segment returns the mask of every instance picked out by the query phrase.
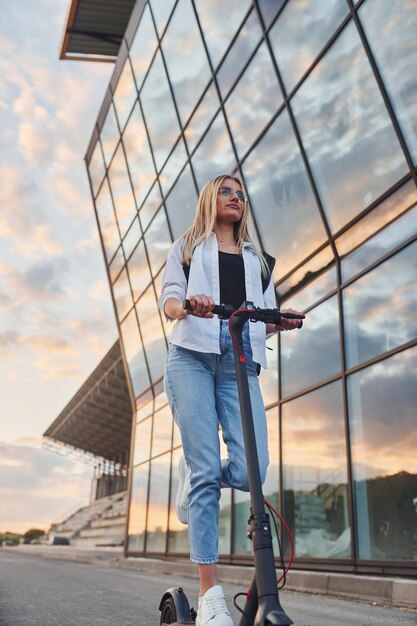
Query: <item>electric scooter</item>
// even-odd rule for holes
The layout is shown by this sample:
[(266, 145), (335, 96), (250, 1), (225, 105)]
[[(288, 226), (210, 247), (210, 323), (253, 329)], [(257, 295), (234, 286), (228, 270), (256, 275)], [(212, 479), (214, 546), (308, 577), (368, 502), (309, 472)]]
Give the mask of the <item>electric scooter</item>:
[[(282, 313), (277, 309), (263, 309), (255, 307), (251, 302), (246, 302), (238, 309), (225, 305), (217, 305), (211, 310), (222, 319), (229, 318), (229, 328), (232, 338), (246, 457), (250, 495), (251, 511), (247, 535), (252, 541), (254, 561), (254, 572), (240, 621), (238, 626), (289, 626), (294, 622), (287, 616), (280, 603), (276, 576), (270, 520), (265, 508), (261, 482), (253, 419), (242, 336), (243, 329), (247, 321), (280, 324), (281, 317), (303, 320), (304, 315)], [(167, 590), (162, 597), (159, 608), (161, 612), (160, 626), (175, 626), (195, 624), (196, 612), (190, 605), (182, 587), (174, 587)], [(192, 309), (187, 299), (184, 303), (184, 308)], [(302, 326), (301, 320), (298, 329)]]

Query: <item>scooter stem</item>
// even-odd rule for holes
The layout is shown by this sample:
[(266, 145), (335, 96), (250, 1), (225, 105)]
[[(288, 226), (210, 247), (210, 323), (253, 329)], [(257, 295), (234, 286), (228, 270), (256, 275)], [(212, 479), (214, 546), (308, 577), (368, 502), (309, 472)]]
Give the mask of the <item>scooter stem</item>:
[[(252, 540), (255, 565), (255, 571), (251, 586), (251, 592), (244, 610), (253, 626), (264, 626), (271, 625), (288, 626), (293, 623), (281, 607), (279, 600), (269, 516), (265, 511), (259, 465), (246, 365), (245, 360), (240, 358), (244, 352), (242, 334), (244, 326), (250, 317), (250, 313), (247, 315), (231, 316), (230, 327), (237, 345), (233, 342), (235, 365), (239, 397), (250, 493), (251, 509), (250, 523), (248, 534)], [(242, 616), (238, 626), (247, 626), (246, 616)]]

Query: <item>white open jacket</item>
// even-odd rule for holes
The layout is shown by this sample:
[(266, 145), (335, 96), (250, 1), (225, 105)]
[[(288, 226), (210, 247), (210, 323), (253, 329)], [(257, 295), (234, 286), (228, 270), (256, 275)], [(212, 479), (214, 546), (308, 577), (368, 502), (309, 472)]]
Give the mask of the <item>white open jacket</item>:
[[(204, 294), (212, 297), (216, 304), (220, 304), (220, 290), (217, 240), (214, 232), (208, 240), (198, 245), (194, 251), (190, 268), (188, 284), (183, 270), (182, 259), (183, 239), (181, 238), (174, 242), (170, 250), (164, 272), (161, 294), (158, 302), (160, 310), (164, 313), (164, 306), (169, 297), (182, 301), (191, 295)], [(170, 343), (192, 350), (209, 353), (220, 354), (219, 337), (219, 328), (220, 322), (217, 316), (207, 319), (188, 315), (175, 323), (170, 336)], [(276, 307), (274, 284), (272, 277), (265, 292), (263, 294), (260, 260), (251, 243), (244, 243), (242, 251), (245, 274), (246, 299), (256, 306), (270, 308)], [(250, 341), (254, 360), (267, 370), (267, 363), (265, 351), (266, 326), (263, 322), (250, 323)]]

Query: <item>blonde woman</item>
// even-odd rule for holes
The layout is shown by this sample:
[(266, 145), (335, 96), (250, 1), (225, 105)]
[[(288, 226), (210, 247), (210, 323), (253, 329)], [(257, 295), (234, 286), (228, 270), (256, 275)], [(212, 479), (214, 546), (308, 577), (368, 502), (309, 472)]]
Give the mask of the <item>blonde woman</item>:
[[(180, 430), (184, 453), (180, 463), (180, 478), (177, 499), (177, 513), (181, 522), (189, 524), (190, 559), (197, 564), (200, 580), (197, 626), (233, 626), (222, 589), (217, 580), (219, 499), (221, 486), (249, 491), (232, 345), (227, 320), (221, 320), (210, 311), (215, 303), (230, 304), (237, 308), (246, 300), (253, 302), (255, 306), (274, 308), (276, 304), (274, 285), (266, 259), (272, 259), (257, 250), (248, 233), (249, 206), (240, 179), (232, 175), (223, 175), (210, 180), (201, 191), (193, 224), (172, 246), (167, 259), (159, 305), (168, 320), (176, 321), (171, 334), (164, 381), (165, 388), (174, 418)], [(266, 417), (257, 375), (258, 364), (266, 369), (265, 343), (266, 333), (294, 329), (299, 321), (282, 319), (282, 325), (247, 324), (244, 331), (244, 342), (261, 477), (264, 482), (269, 461), (268, 454)], [(219, 424), (227, 450), (227, 459), (220, 459)], [(182, 307), (185, 297), (191, 302), (192, 310), (188, 312)]]

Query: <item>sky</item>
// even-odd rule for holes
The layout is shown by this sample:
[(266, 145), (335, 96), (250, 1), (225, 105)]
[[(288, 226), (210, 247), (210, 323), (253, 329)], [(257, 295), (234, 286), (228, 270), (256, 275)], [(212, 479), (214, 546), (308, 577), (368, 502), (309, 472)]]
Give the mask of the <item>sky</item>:
[(47, 528), (69, 510), (89, 502), (92, 467), (46, 450), (42, 444), (42, 434), (57, 416), (116, 340), (117, 331), (84, 162), (84, 158), (98, 112), (113, 70), (113, 64), (59, 60), (59, 52), (70, 2), (66, 0), (20, 0), (16, 2), (0, 1), (2, 18), (0, 25), (0, 532), (11, 531), (23, 532), (32, 527)]

